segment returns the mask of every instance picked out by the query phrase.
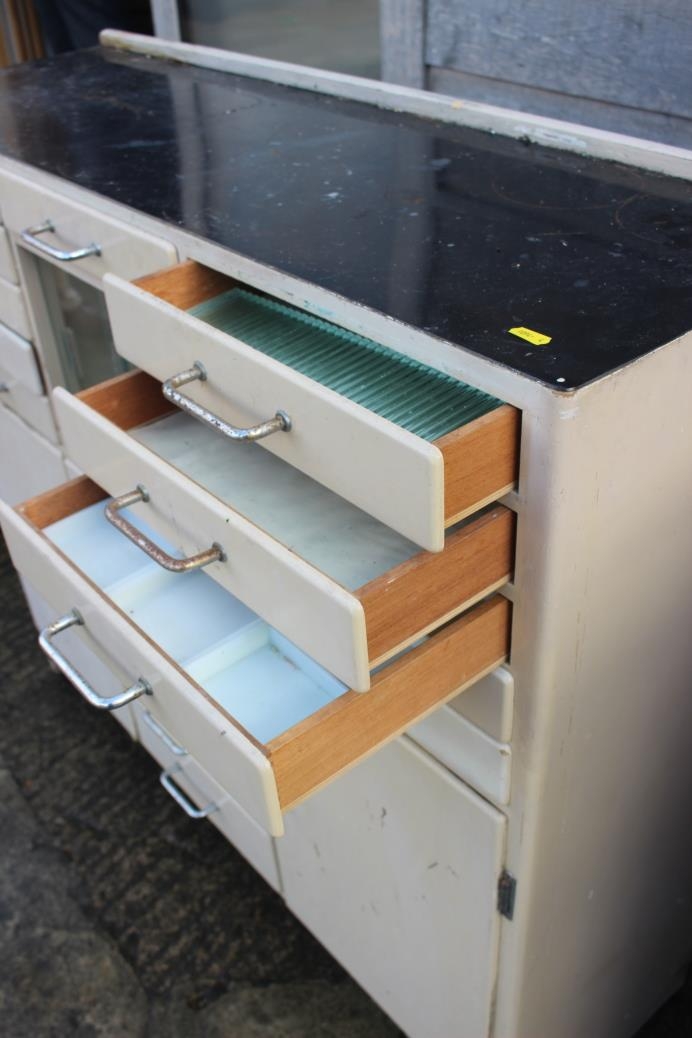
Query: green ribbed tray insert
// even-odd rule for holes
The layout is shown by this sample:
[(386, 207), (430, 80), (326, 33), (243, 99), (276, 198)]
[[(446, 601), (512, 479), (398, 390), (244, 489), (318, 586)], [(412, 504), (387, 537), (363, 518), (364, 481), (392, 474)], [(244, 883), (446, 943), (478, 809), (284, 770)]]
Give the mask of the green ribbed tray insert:
[(499, 407), (500, 401), (428, 366), (399, 354), (388, 348), (287, 305), (235, 287), (190, 309), (190, 314), (220, 330), (232, 335), (256, 349), (422, 438), (431, 441)]

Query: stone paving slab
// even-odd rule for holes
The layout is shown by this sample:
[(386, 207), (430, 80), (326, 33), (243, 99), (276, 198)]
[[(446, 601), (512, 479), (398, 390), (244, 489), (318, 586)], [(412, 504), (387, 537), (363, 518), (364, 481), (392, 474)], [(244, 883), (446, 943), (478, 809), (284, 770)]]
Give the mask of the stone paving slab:
[(0, 1033), (8, 1038), (63, 1038), (68, 1034), (80, 1038), (145, 1038), (148, 1013), (147, 999), (132, 970), (106, 936), (99, 933), (71, 897), (69, 869), (52, 848), (43, 841), (41, 831), (7, 770), (0, 770), (0, 996)]

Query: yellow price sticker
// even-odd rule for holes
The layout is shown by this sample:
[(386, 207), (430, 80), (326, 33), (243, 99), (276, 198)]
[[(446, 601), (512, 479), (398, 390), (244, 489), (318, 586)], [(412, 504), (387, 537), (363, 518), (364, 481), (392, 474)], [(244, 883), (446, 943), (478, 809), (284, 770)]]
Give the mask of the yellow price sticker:
[(548, 344), (552, 341), (552, 337), (525, 327), (516, 327), (509, 329), (510, 333), (536, 346), (543, 346)]

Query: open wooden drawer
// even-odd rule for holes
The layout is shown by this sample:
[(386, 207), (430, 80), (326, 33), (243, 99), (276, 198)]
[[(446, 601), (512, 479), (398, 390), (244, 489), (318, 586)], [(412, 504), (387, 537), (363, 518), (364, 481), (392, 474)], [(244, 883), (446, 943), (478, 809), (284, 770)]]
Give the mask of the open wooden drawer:
[[(113, 529), (104, 516), (105, 494), (84, 476), (13, 509), (0, 503), (0, 519), (15, 567), (66, 620), (41, 635), (59, 665), (78, 687), (79, 679), (59, 652), (60, 630), (66, 626), (83, 633), (113, 666), (127, 672), (131, 698), (146, 698), (147, 708), (173, 739), (182, 744), (229, 794), (272, 835), (282, 833), (282, 813), (502, 662), (508, 654), (510, 604), (499, 595), (487, 599), (375, 673), (369, 694), (357, 694), (346, 688), (201, 571), (176, 576), (160, 569)], [(100, 697), (115, 690), (91, 690)]]
[[(115, 518), (130, 516), (124, 533), (150, 552), (136, 531), (143, 520), (187, 557), (202, 554), (206, 572), (260, 616), (354, 690), (367, 691), (372, 669), (508, 581), (513, 565), (515, 516), (500, 504), (448, 531), (443, 553), (427, 553), (298, 470), (252, 443), (239, 448), (201, 423), (175, 409), (162, 397), (160, 384), (143, 372), (130, 372), (74, 396), (59, 387), (52, 396), (68, 455), (82, 471), (129, 508)], [(144, 488), (146, 499), (138, 499), (137, 487)]]
[(108, 275), (104, 287), (117, 351), (131, 362), (167, 384), (186, 402), (201, 405), (214, 418), (246, 428), (278, 417), (261, 445), (430, 552), (444, 548), (444, 529), (502, 495), (514, 485), (517, 473), (519, 412), (435, 370), (245, 288), (233, 280), (193, 261), (132, 282)]

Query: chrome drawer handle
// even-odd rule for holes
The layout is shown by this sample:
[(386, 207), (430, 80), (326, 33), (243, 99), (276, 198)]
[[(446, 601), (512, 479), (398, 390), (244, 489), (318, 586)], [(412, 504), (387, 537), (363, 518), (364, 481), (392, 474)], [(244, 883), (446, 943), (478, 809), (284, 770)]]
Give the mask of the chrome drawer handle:
[(161, 772), (160, 777), (161, 784), (164, 788), (190, 818), (195, 819), (202, 819), (218, 809), (217, 805), (213, 802), (201, 809), (196, 807), (177, 785), (174, 781), (173, 776), (183, 770), (180, 764), (176, 764)]
[(180, 387), (196, 380), (206, 381), (207, 377), (206, 368), (199, 362), (195, 362), (193, 367), (171, 377), (162, 383), (163, 396), (186, 413), (210, 426), (234, 442), (253, 442), (280, 431), (290, 431), (292, 423), (290, 417), (283, 411), (279, 410), (274, 417), (257, 425), (245, 428), (234, 426), (178, 391)]
[(58, 248), (38, 238), (38, 235), (50, 232), (55, 232), (55, 227), (51, 220), (46, 220), (44, 223), (21, 231), (20, 236), (25, 243), (54, 259), (65, 262), (75, 261), (93, 255), (101, 255), (101, 247), (97, 244), (93, 243), (81, 248), (69, 251)]
[(149, 557), (166, 570), (176, 573), (186, 572), (200, 568), (214, 561), (226, 561), (226, 556), (221, 546), (216, 543), (204, 551), (189, 557), (177, 558), (166, 552), (118, 512), (140, 501), (149, 502), (149, 493), (139, 484), (136, 489), (113, 499), (105, 508), (105, 515), (109, 522)]
[(186, 756), (189, 752), (183, 747), (172, 739), (172, 738), (153, 716), (148, 710), (144, 710), (141, 715), (144, 722), (164, 744), (175, 756)]
[(152, 691), (148, 682), (140, 677), (132, 686), (110, 697), (103, 697), (96, 692), (75, 668), (53, 644), (53, 639), (61, 632), (73, 626), (85, 624), (77, 609), (72, 612), (56, 620), (41, 631), (38, 639), (39, 645), (45, 654), (57, 667), (89, 704), (97, 708), (112, 711), (124, 706), (143, 695), (151, 695)]

